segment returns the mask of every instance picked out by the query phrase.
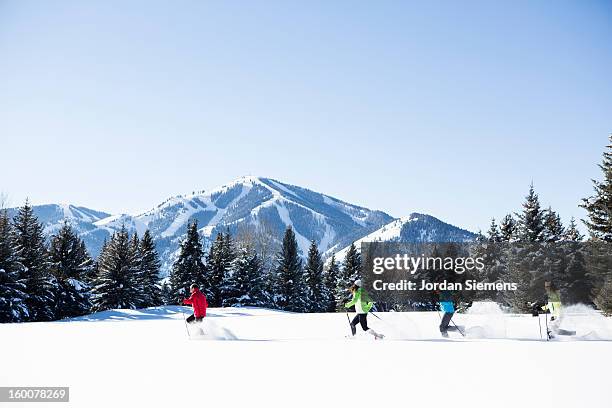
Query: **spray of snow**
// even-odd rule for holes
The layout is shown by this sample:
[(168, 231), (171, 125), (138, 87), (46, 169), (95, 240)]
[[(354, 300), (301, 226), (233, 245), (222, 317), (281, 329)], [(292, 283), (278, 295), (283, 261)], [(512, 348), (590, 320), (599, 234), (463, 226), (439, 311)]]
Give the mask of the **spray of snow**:
[(507, 335), (506, 323), (504, 313), (500, 307), (496, 302), (474, 302), (467, 312), (469, 325), (466, 327), (465, 334), (467, 338), (505, 338)]
[(188, 328), (190, 339), (197, 340), (238, 340), (237, 336), (230, 330), (216, 323), (213, 318), (205, 318), (202, 323), (196, 323), (188, 325)]
[(415, 321), (403, 313), (385, 313), (384, 317), (376, 322), (380, 327), (381, 334), (384, 334), (386, 339), (393, 340), (419, 340), (423, 338), (418, 326)]
[[(609, 320), (600, 313), (589, 306), (582, 304), (565, 306), (562, 310), (561, 328), (568, 330), (576, 331), (576, 336), (580, 336), (585, 340), (612, 340), (612, 331), (610, 325), (608, 324)], [(559, 336), (560, 339), (564, 339), (564, 337)]]

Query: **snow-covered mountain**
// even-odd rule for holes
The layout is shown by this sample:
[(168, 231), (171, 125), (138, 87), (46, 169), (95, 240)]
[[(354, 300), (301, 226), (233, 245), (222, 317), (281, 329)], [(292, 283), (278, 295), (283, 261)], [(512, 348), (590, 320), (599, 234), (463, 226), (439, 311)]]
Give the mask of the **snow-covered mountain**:
[[(108, 232), (100, 229), (95, 224), (99, 221), (112, 216), (105, 212), (93, 210), (88, 208), (66, 204), (46, 204), (33, 206), (34, 212), (44, 229), (44, 233), (49, 236), (57, 232), (65, 221), (69, 222), (84, 240), (90, 252), (95, 255), (98, 254), (105, 239), (109, 236)], [(17, 212), (17, 208), (10, 208), (8, 211), (10, 217), (14, 217)]]
[(266, 229), (279, 239), (288, 225), (293, 227), (302, 254), (306, 253), (311, 240), (315, 240), (323, 251), (340, 244), (346, 245), (351, 242), (389, 222), (393, 218), (385, 213), (349, 204), (329, 196), (267, 178), (254, 177), (248, 176), (208, 192), (204, 191), (189, 195), (170, 198), (156, 207), (135, 217), (123, 216), (112, 220), (106, 219), (96, 222), (97, 227), (113, 230), (124, 223), (140, 233), (148, 228), (156, 240), (158, 249), (166, 263), (165, 267), (166, 271), (175, 257), (179, 242), (186, 231), (189, 220), (197, 220), (202, 234), (206, 240), (214, 239), (217, 233), (229, 228), (232, 233), (245, 227), (265, 225)]
[[(462, 241), (474, 238), (474, 234), (448, 224), (428, 215), (412, 214), (408, 217), (395, 220), (388, 214), (344, 202), (330, 196), (268, 178), (250, 176), (241, 178), (216, 189), (170, 198), (150, 210), (140, 214), (124, 214), (114, 215), (77, 206), (53, 204), (34, 206), (35, 213), (44, 226), (47, 234), (55, 233), (65, 220), (69, 221), (79, 233), (93, 256), (97, 256), (104, 241), (124, 225), (132, 232), (137, 232), (141, 235), (149, 228), (155, 241), (163, 263), (162, 270), (167, 274), (178, 252), (179, 243), (192, 219), (197, 221), (206, 246), (218, 233), (228, 229), (233, 233), (252, 227), (263, 227), (279, 241), (287, 226), (292, 226), (302, 253), (306, 254), (311, 240), (315, 240), (321, 251), (328, 255), (332, 253), (343, 256), (342, 249), (354, 242), (378, 240), (418, 242), (425, 241)], [(17, 210), (11, 209), (11, 216)]]
[[(413, 213), (406, 217), (396, 219), (385, 225), (381, 228), (365, 236), (354, 242), (359, 250), (362, 242), (409, 242), (413, 243), (426, 242), (462, 242), (471, 241), (476, 238), (476, 234), (444, 222), (430, 215)], [(337, 260), (342, 260), (348, 250), (348, 246), (336, 252), (332, 248), (327, 255), (335, 254)]]
[(350, 204), (326, 195), (271, 179), (248, 176), (210, 191), (202, 191), (189, 195), (172, 197), (148, 211), (135, 215), (125, 214), (113, 215), (72, 206), (47, 205), (34, 207), (35, 212), (49, 233), (56, 231), (65, 218), (74, 224), (93, 255), (98, 255), (104, 240), (124, 225), (132, 232), (137, 231), (140, 235), (148, 228), (155, 240), (163, 262), (163, 269), (167, 273), (176, 255), (179, 243), (186, 230), (190, 220), (197, 220), (204, 239), (209, 242), (216, 234), (229, 228), (234, 233), (243, 227), (264, 225), (279, 240), (287, 226), (292, 226), (302, 253), (306, 253), (311, 240), (315, 240), (323, 252), (333, 247), (343, 247), (390, 222), (393, 218), (385, 213)]

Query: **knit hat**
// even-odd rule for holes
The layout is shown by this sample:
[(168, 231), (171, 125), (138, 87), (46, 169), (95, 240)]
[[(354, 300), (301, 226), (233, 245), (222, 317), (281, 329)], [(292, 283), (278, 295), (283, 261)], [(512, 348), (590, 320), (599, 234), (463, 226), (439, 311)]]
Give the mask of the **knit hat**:
[(362, 287), (362, 283), (361, 279), (357, 279), (354, 283), (354, 285), (358, 287)]

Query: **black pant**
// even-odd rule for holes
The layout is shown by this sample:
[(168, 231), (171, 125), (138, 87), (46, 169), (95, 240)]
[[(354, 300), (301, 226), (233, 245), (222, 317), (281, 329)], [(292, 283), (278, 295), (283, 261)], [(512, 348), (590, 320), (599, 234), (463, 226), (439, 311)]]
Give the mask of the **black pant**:
[(197, 322), (201, 322), (203, 321), (203, 317), (195, 317), (195, 315), (193, 314), (186, 319), (187, 323), (193, 323), (194, 321)]
[(366, 331), (369, 329), (367, 325), (367, 314), (363, 313), (364, 314), (357, 314), (354, 318), (351, 323), (351, 325), (356, 326), (358, 322), (359, 323), (360, 323), (363, 330)]
[(441, 333), (446, 333), (449, 329), (449, 324), (454, 314), (453, 312), (445, 312), (442, 318), (441, 324), (440, 324), (439, 328)]

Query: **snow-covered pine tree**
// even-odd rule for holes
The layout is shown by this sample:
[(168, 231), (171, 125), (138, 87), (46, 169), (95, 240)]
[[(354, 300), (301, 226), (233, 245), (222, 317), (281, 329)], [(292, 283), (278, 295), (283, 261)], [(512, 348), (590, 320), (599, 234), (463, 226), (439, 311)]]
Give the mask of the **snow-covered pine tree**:
[(238, 249), (238, 254), (233, 264), (233, 270), (228, 280), (228, 284), (233, 290), (224, 301), (225, 306), (235, 307), (252, 306), (260, 307), (265, 306), (267, 302), (263, 270), (261, 261), (255, 250), (251, 246), (245, 245)]
[(518, 240), (525, 242), (540, 242), (543, 240), (544, 228), (544, 213), (540, 207), (539, 198), (534, 189), (533, 184), (531, 184), (527, 195), (523, 204), (523, 211), (517, 214), (518, 220), (517, 224)]
[(27, 319), (28, 311), (25, 301), (26, 297), (25, 289), (25, 285), (20, 278), (21, 265), (18, 261), (13, 244), (14, 237), (12, 227), (7, 210), (0, 210), (0, 323), (19, 322)]
[(233, 289), (229, 278), (232, 270), (232, 264), (234, 256), (233, 243), (229, 232), (225, 234), (219, 232), (209, 250), (206, 260), (205, 288), (208, 298), (208, 302), (211, 307), (220, 307), (224, 305), (223, 302), (224, 297), (233, 297)]
[(232, 275), (235, 269), (234, 264), (236, 260), (236, 250), (234, 241), (228, 228), (223, 235), (221, 255), (222, 256), (223, 272), (221, 276), (221, 296), (220, 303), (225, 306), (227, 302), (224, 300), (229, 297), (234, 297), (237, 289), (234, 285), (234, 281), (232, 279)]
[(100, 252), (99, 251), (98, 257), (94, 259), (92, 267), (89, 272), (85, 275), (84, 279), (86, 284), (91, 288), (93, 288), (96, 279), (99, 273), (99, 265), (100, 255), (106, 251), (108, 244), (108, 240), (109, 239), (105, 238), (102, 244)]
[(310, 246), (304, 271), (305, 296), (306, 300), (305, 311), (310, 312), (324, 312), (326, 308), (325, 299), (325, 290), (323, 278), (323, 263), (316, 243), (313, 239)]
[(191, 284), (195, 283), (202, 286), (202, 290), (206, 291), (207, 287), (204, 283), (205, 266), (202, 259), (204, 255), (200, 235), (198, 231), (197, 221), (194, 221), (189, 224), (186, 236), (180, 244), (180, 253), (173, 265), (169, 280), (170, 286), (169, 297), (168, 301), (172, 304), (180, 303), (184, 298), (189, 296), (189, 288)]
[(608, 242), (612, 242), (612, 133), (609, 136), (609, 143), (606, 147), (607, 150), (603, 153), (603, 158), (602, 162), (599, 166), (603, 173), (603, 181), (592, 180), (595, 193), (593, 196), (583, 199), (583, 203), (580, 206), (586, 210), (588, 219), (583, 221), (587, 227), (592, 238)]
[(282, 244), (281, 249), (277, 255), (277, 259), (275, 292), (274, 296), (276, 305), (281, 309), (296, 312), (303, 311), (304, 304), (303, 293), (302, 270), (302, 261), (299, 255), (297, 242), (292, 228), (288, 227), (285, 232)]
[(144, 290), (145, 283), (145, 279), (142, 267), (142, 257), (140, 245), (140, 240), (137, 232), (135, 230), (130, 239), (129, 245), (130, 257), (132, 261), (132, 267), (136, 282), (134, 287), (135, 291), (135, 300), (137, 308), (141, 308), (146, 306), (146, 302)]
[(161, 296), (162, 304), (167, 305), (172, 305), (177, 303), (176, 298), (173, 298), (171, 294), (171, 287), (168, 280), (166, 279), (165, 279), (161, 281)]
[(500, 224), (500, 238), (502, 242), (510, 242), (514, 240), (517, 233), (517, 226), (515, 220), (511, 214), (507, 214), (502, 220)]
[(550, 207), (544, 211), (543, 219), (544, 227), (543, 235), (542, 239), (546, 242), (558, 242), (562, 240), (565, 232), (560, 216)]
[(567, 240), (559, 244), (557, 244), (564, 257), (564, 270), (560, 277), (560, 286), (562, 298), (564, 304), (576, 304), (578, 303), (587, 304), (591, 303), (592, 296), (594, 287), (587, 267), (583, 244), (578, 241), (571, 241)]
[[(472, 245), (469, 246), (469, 252), (472, 259), (481, 258), (485, 266), (481, 269), (474, 269), (466, 274), (479, 282), (496, 282), (505, 271), (506, 264), (504, 254), (505, 250), (510, 244), (504, 241), (498, 229), (494, 219), (493, 219), (486, 237), (478, 233)], [(490, 291), (473, 291), (473, 300), (484, 301), (497, 301), (497, 294)]]
[(513, 291), (503, 292), (502, 296), (509, 305), (517, 312), (522, 313), (526, 313), (531, 311), (530, 303), (545, 300), (545, 295), (543, 284), (546, 279), (543, 273), (545, 259), (540, 251), (541, 247), (540, 243), (521, 242), (521, 241), (508, 246), (505, 255), (507, 262), (507, 268), (503, 277), (503, 281), (517, 283), (518, 287)]
[(489, 229), (487, 233), (487, 238), (489, 242), (501, 242), (502, 238), (499, 229), (495, 220), (495, 218), (492, 218), (491, 223)]
[(24, 206), (20, 208), (12, 224), (15, 232), (15, 251), (19, 261), (23, 267), (22, 272), (22, 277), (26, 286), (26, 303), (29, 315), (28, 321), (46, 321), (54, 319), (54, 295), (57, 289), (57, 283), (50, 272), (48, 256), (43, 234), (43, 229), (35, 215), (29, 201), (25, 201)]
[(354, 243), (351, 243), (344, 260), (343, 266), (338, 277), (336, 288), (336, 305), (338, 310), (344, 310), (344, 304), (350, 299), (351, 295), (349, 289), (357, 279), (360, 279), (361, 275), (361, 256)]
[(140, 301), (139, 285), (136, 264), (131, 248), (129, 236), (124, 224), (120, 230), (113, 235), (98, 259), (98, 274), (95, 279), (92, 291), (92, 310), (96, 312), (118, 308), (132, 309), (137, 307)]
[(93, 266), (93, 261), (85, 249), (83, 242), (76, 234), (68, 222), (64, 222), (60, 230), (51, 237), (49, 252), (50, 268), (57, 282), (57, 290), (55, 296), (55, 319), (61, 319), (83, 315), (89, 312), (91, 306), (89, 288), (85, 281), (85, 277)]
[(325, 312), (336, 312), (336, 307), (335, 294), (338, 283), (338, 278), (340, 271), (339, 266), (333, 253), (328, 264), (327, 269), (324, 276), (324, 301), (323, 303)]
[(518, 284), (517, 290), (503, 294), (506, 300), (517, 312), (530, 312), (529, 302), (541, 301), (545, 296), (544, 287), (544, 281), (552, 279), (553, 274), (558, 275), (563, 266), (559, 263), (563, 260), (554, 248), (541, 245), (546, 238), (545, 219), (545, 212), (541, 209), (538, 196), (535, 191), (532, 183), (523, 205), (523, 211), (517, 214), (518, 219), (512, 245), (508, 247), (505, 256), (508, 264), (507, 269), (504, 273), (503, 280), (507, 282), (514, 282)]
[(144, 301), (143, 307), (159, 306), (163, 303), (161, 295), (161, 288), (159, 283), (160, 277), (160, 264), (159, 256), (156, 249), (155, 244), (149, 230), (146, 230), (140, 243), (140, 268), (142, 280), (142, 289)]
[(570, 220), (568, 227), (565, 231), (563, 238), (564, 241), (572, 241), (579, 242), (583, 241), (584, 237), (585, 236), (579, 232), (581, 231), (578, 231), (576, 222), (574, 217), (573, 216)]
[(602, 288), (598, 292), (594, 300), (595, 305), (606, 315), (608, 316), (612, 315), (612, 274), (608, 274), (607, 278), (604, 282)]

